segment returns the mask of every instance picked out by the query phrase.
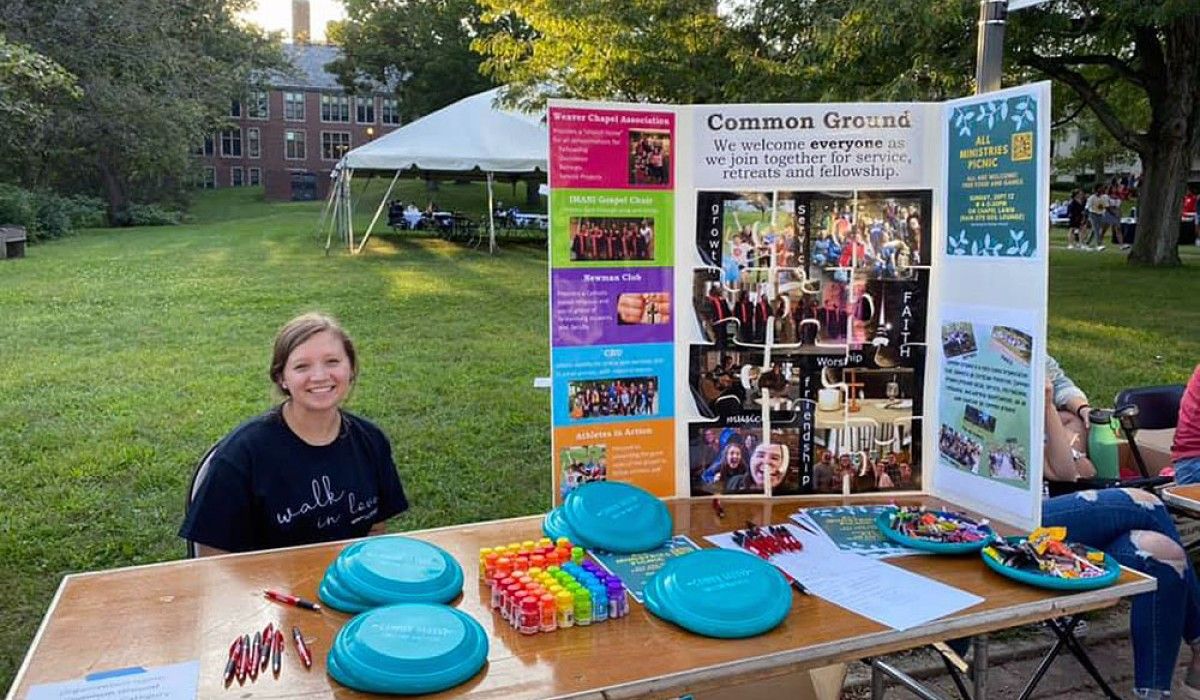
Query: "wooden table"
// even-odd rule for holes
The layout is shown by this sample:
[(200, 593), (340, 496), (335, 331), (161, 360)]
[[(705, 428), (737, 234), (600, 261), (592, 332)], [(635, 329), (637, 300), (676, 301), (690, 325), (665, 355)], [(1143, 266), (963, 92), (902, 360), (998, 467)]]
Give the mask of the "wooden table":
[[(1153, 590), (1154, 580), (1126, 570), (1116, 585), (1099, 591), (1063, 594), (1017, 584), (990, 571), (975, 557), (910, 556), (892, 560), (892, 564), (935, 578), (985, 598), (985, 602), (941, 620), (906, 631), (894, 631), (812, 596), (794, 595), (791, 614), (782, 625), (766, 635), (744, 640), (715, 640), (694, 635), (653, 617), (633, 601), (629, 618), (537, 636), (520, 636), (493, 612), (477, 578), (479, 547), (540, 537), (540, 515), (407, 533), (446, 548), (462, 565), (468, 582), (457, 606), (481, 622), (490, 637), (489, 662), (485, 670), (466, 684), (435, 697), (526, 698), (568, 697), (619, 698), (638, 696), (667, 697), (778, 677), (801, 670), (909, 649), (939, 640), (979, 634), (1115, 604), (1120, 598)], [(200, 661), (199, 697), (366, 697), (334, 683), (323, 670), (331, 640), (349, 616), (328, 610), (315, 613), (276, 604), (262, 598), (264, 588), (284, 589), (313, 599), (322, 574), (347, 542), (69, 575), (61, 584), (13, 684), (14, 696), (21, 699), (31, 685), (76, 678), (106, 669)], [(286, 629), (299, 624), (314, 651), (314, 668), (304, 671), (289, 644), (281, 676), (226, 689), (221, 678), (229, 644), (238, 634), (263, 628), (269, 621)], [(724, 517), (719, 519), (710, 498), (669, 501), (677, 531), (694, 537), (740, 528), (747, 521), (784, 523), (800, 499), (723, 499)], [(881, 498), (807, 498), (802, 505), (866, 504)]]
[(1160, 491), (1160, 495), (1163, 501), (1170, 505), (1178, 507), (1196, 517), (1200, 517), (1200, 484), (1190, 484), (1188, 485), (1181, 485), (1167, 486)]

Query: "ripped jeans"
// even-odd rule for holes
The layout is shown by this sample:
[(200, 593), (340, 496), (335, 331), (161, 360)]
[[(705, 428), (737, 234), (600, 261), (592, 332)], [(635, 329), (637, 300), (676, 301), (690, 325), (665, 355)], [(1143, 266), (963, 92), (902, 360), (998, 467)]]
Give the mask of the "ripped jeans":
[[(1170, 690), (1181, 640), (1189, 644), (1200, 640), (1200, 585), (1181, 545), (1179, 535), (1162, 502), (1146, 491), (1113, 488), (1065, 495), (1046, 500), (1041, 508), (1043, 526), (1065, 526), (1068, 532), (1068, 540), (1082, 543), (1108, 553), (1123, 565), (1155, 577), (1158, 584), (1156, 591), (1133, 597), (1130, 625), (1134, 658), (1134, 685), (1135, 689)], [(1151, 556), (1145, 549), (1155, 550), (1160, 557)]]

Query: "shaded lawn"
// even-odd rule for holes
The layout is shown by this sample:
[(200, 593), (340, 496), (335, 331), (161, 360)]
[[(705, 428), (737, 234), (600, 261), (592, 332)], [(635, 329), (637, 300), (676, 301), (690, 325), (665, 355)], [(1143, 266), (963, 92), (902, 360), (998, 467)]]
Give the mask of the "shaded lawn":
[[(0, 341), (0, 559), (9, 575), (0, 594), (0, 687), (7, 687), (63, 574), (172, 559), (184, 555), (176, 534), (191, 468), (207, 447), (237, 423), (271, 405), (266, 370), (274, 329), (296, 313), (317, 308), (339, 316), (359, 344), (363, 372), (349, 407), (373, 419), (389, 434), (413, 507), (396, 525), (408, 529), (541, 512), (550, 499), (549, 396), (532, 388), (532, 378), (548, 372), (546, 258), (543, 246), (505, 245), (497, 258), (441, 240), (379, 235), (362, 256), (324, 255), (315, 228), (319, 203), (264, 205), (250, 189), (206, 193), (193, 211), (195, 223), (175, 228), (100, 230), (30, 249), (28, 259), (0, 264), (3, 331)], [(1094, 255), (1056, 249), (1051, 255), (1051, 350), (1100, 406), (1125, 385), (1184, 381), (1200, 357), (1200, 257), (1186, 250), (1188, 268), (1166, 271), (1130, 270), (1115, 251)], [(465, 204), (481, 196), (478, 185), (443, 185)], [(420, 200), (423, 183), (408, 181), (398, 198)], [(361, 202), (377, 202), (385, 183), (375, 182)], [(374, 209), (359, 204), (360, 232)]]

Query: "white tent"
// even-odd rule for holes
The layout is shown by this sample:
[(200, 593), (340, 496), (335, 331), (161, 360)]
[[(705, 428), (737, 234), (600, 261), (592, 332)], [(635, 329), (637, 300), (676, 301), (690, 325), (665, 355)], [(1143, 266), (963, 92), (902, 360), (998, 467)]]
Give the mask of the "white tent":
[[(346, 153), (335, 168), (334, 176), (336, 180), (322, 218), (322, 227), (332, 208), (330, 239), (334, 228), (339, 228), (353, 252), (360, 252), (387, 203), (396, 182), (403, 171), (417, 171), (428, 174), (475, 173), (486, 176), (488, 184), (489, 234), (491, 250), (495, 250), (494, 223), (491, 219), (494, 176), (545, 173), (547, 169), (547, 129), (542, 114), (531, 114), (499, 108), (496, 104), (500, 87), (463, 99)], [(395, 171), (394, 176), (369, 226), (356, 248), (351, 220), (350, 181), (355, 170)]]

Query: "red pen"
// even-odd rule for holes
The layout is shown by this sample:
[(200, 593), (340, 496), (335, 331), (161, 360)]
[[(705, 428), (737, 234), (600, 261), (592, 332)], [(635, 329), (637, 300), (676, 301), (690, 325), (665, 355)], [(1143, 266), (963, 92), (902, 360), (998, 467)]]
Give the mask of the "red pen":
[(264, 595), (268, 598), (283, 603), (310, 610), (319, 611), (321, 605), (296, 596), (271, 590), (265, 590)]
[(284, 637), (282, 631), (277, 629), (274, 633), (273, 643), (274, 653), (272, 669), (275, 676), (279, 675), (281, 668), (281, 659), (284, 647)]
[(273, 623), (269, 623), (262, 633), (262, 640), (260, 648), (260, 660), (261, 670), (265, 673), (271, 658), (271, 651), (274, 644), (274, 630)]
[(301, 660), (306, 668), (311, 668), (312, 660), (309, 650), (305, 643), (302, 635), (297, 626), (292, 626), (293, 637)]
[(240, 659), (242, 644), (242, 638), (240, 635), (233, 643), (230, 648), (229, 657), (225, 669), (224, 679), (227, 684), (232, 681), (240, 664)]
[(261, 632), (256, 631), (250, 654), (250, 658), (248, 668), (248, 672), (252, 682), (256, 681), (259, 669), (259, 662), (261, 651)]
[(241, 647), (241, 652), (237, 672), (237, 677), (239, 684), (244, 683), (249, 669), (250, 645), (250, 640), (248, 635), (244, 635)]

